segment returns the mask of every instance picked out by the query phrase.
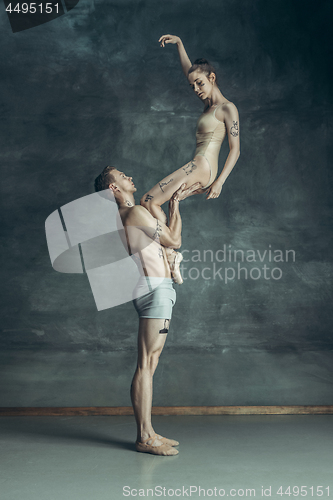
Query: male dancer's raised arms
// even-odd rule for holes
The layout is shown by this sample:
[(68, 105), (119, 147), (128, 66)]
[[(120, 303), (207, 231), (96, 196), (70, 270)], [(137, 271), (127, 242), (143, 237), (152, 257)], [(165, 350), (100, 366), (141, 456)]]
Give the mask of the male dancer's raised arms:
[(129, 210), (125, 223), (126, 226), (135, 226), (141, 229), (153, 240), (159, 240), (160, 244), (166, 247), (176, 249), (180, 248), (181, 244), (181, 235), (182, 223), (179, 210), (179, 202), (192, 194), (198, 189), (199, 183), (197, 183), (187, 189), (185, 183), (174, 193), (169, 202), (169, 224), (167, 225), (152, 216), (147, 209), (140, 205), (136, 205)]

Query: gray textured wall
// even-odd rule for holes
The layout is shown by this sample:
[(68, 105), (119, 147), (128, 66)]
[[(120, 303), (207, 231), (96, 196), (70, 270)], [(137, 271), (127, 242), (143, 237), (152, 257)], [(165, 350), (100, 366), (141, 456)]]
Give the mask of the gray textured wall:
[[(181, 205), (184, 225), (183, 249), (215, 252), (222, 248), (261, 251), (294, 249), (296, 257), (286, 262), (253, 262), (242, 263), (249, 271), (254, 267), (280, 267), (282, 279), (235, 279), (187, 280), (180, 288), (168, 339), (155, 380), (154, 405), (332, 404), (332, 270), (330, 138), (332, 110), (330, 87), (329, 2), (291, 2), (287, 0), (255, 1), (235, 0), (153, 2), (80, 0), (79, 5), (65, 16), (35, 28), (13, 34), (3, 8), (1, 12), (1, 100), (2, 238), (1, 406), (29, 406), (130, 405), (129, 386), (135, 366), (137, 318), (131, 303), (97, 313), (86, 275), (59, 274), (51, 268), (43, 225), (48, 215), (62, 205), (92, 192), (92, 182), (106, 164), (114, 164), (136, 179), (138, 197), (168, 173), (190, 160), (194, 150), (194, 133), (201, 106), (184, 79), (174, 45), (162, 50), (156, 40), (165, 32), (181, 35), (191, 60), (204, 56), (217, 66), (221, 90), (239, 108), (241, 128), (241, 157), (217, 201), (206, 201), (204, 197), (192, 197)], [(186, 269), (221, 268), (237, 268), (237, 262), (222, 263), (214, 262), (189, 262)], [(229, 151), (225, 142), (220, 154), (220, 169)]]

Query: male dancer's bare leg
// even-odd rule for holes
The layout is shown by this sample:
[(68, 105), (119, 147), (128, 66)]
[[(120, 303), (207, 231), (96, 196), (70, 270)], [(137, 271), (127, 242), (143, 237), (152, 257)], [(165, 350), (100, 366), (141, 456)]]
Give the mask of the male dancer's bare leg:
[(138, 340), (138, 361), (136, 370), (132, 381), (131, 390), (131, 396), (137, 427), (137, 450), (160, 455), (177, 455), (179, 451), (172, 447), (179, 443), (173, 440), (168, 439), (156, 434), (151, 423), (151, 415), (153, 388), (153, 376), (157, 366), (160, 355), (164, 346), (169, 326), (169, 320), (145, 318), (140, 318)]

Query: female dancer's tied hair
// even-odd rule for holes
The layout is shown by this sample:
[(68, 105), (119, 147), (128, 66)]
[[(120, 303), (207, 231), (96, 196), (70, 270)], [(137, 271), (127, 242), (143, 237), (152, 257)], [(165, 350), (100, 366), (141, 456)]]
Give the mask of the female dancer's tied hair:
[(201, 71), (203, 73), (208, 77), (211, 73), (214, 73), (216, 77), (215, 82), (216, 80), (216, 84), (218, 84), (216, 72), (215, 68), (205, 59), (203, 58), (199, 58), (201, 59), (196, 59), (193, 64), (188, 71), (188, 75), (193, 72), (197, 70)]

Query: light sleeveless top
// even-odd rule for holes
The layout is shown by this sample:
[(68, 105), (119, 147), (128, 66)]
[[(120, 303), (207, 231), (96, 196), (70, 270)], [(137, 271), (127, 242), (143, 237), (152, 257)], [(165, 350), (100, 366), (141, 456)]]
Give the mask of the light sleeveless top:
[(218, 120), (215, 115), (216, 111), (222, 104), (215, 108), (215, 110), (204, 113), (200, 116), (197, 123), (196, 140), (196, 147), (195, 156), (198, 155), (204, 156), (207, 160), (211, 169), (211, 179), (210, 184), (212, 181), (212, 176), (217, 174), (218, 166), (218, 159), (221, 146), (226, 134), (226, 128), (225, 123)]

